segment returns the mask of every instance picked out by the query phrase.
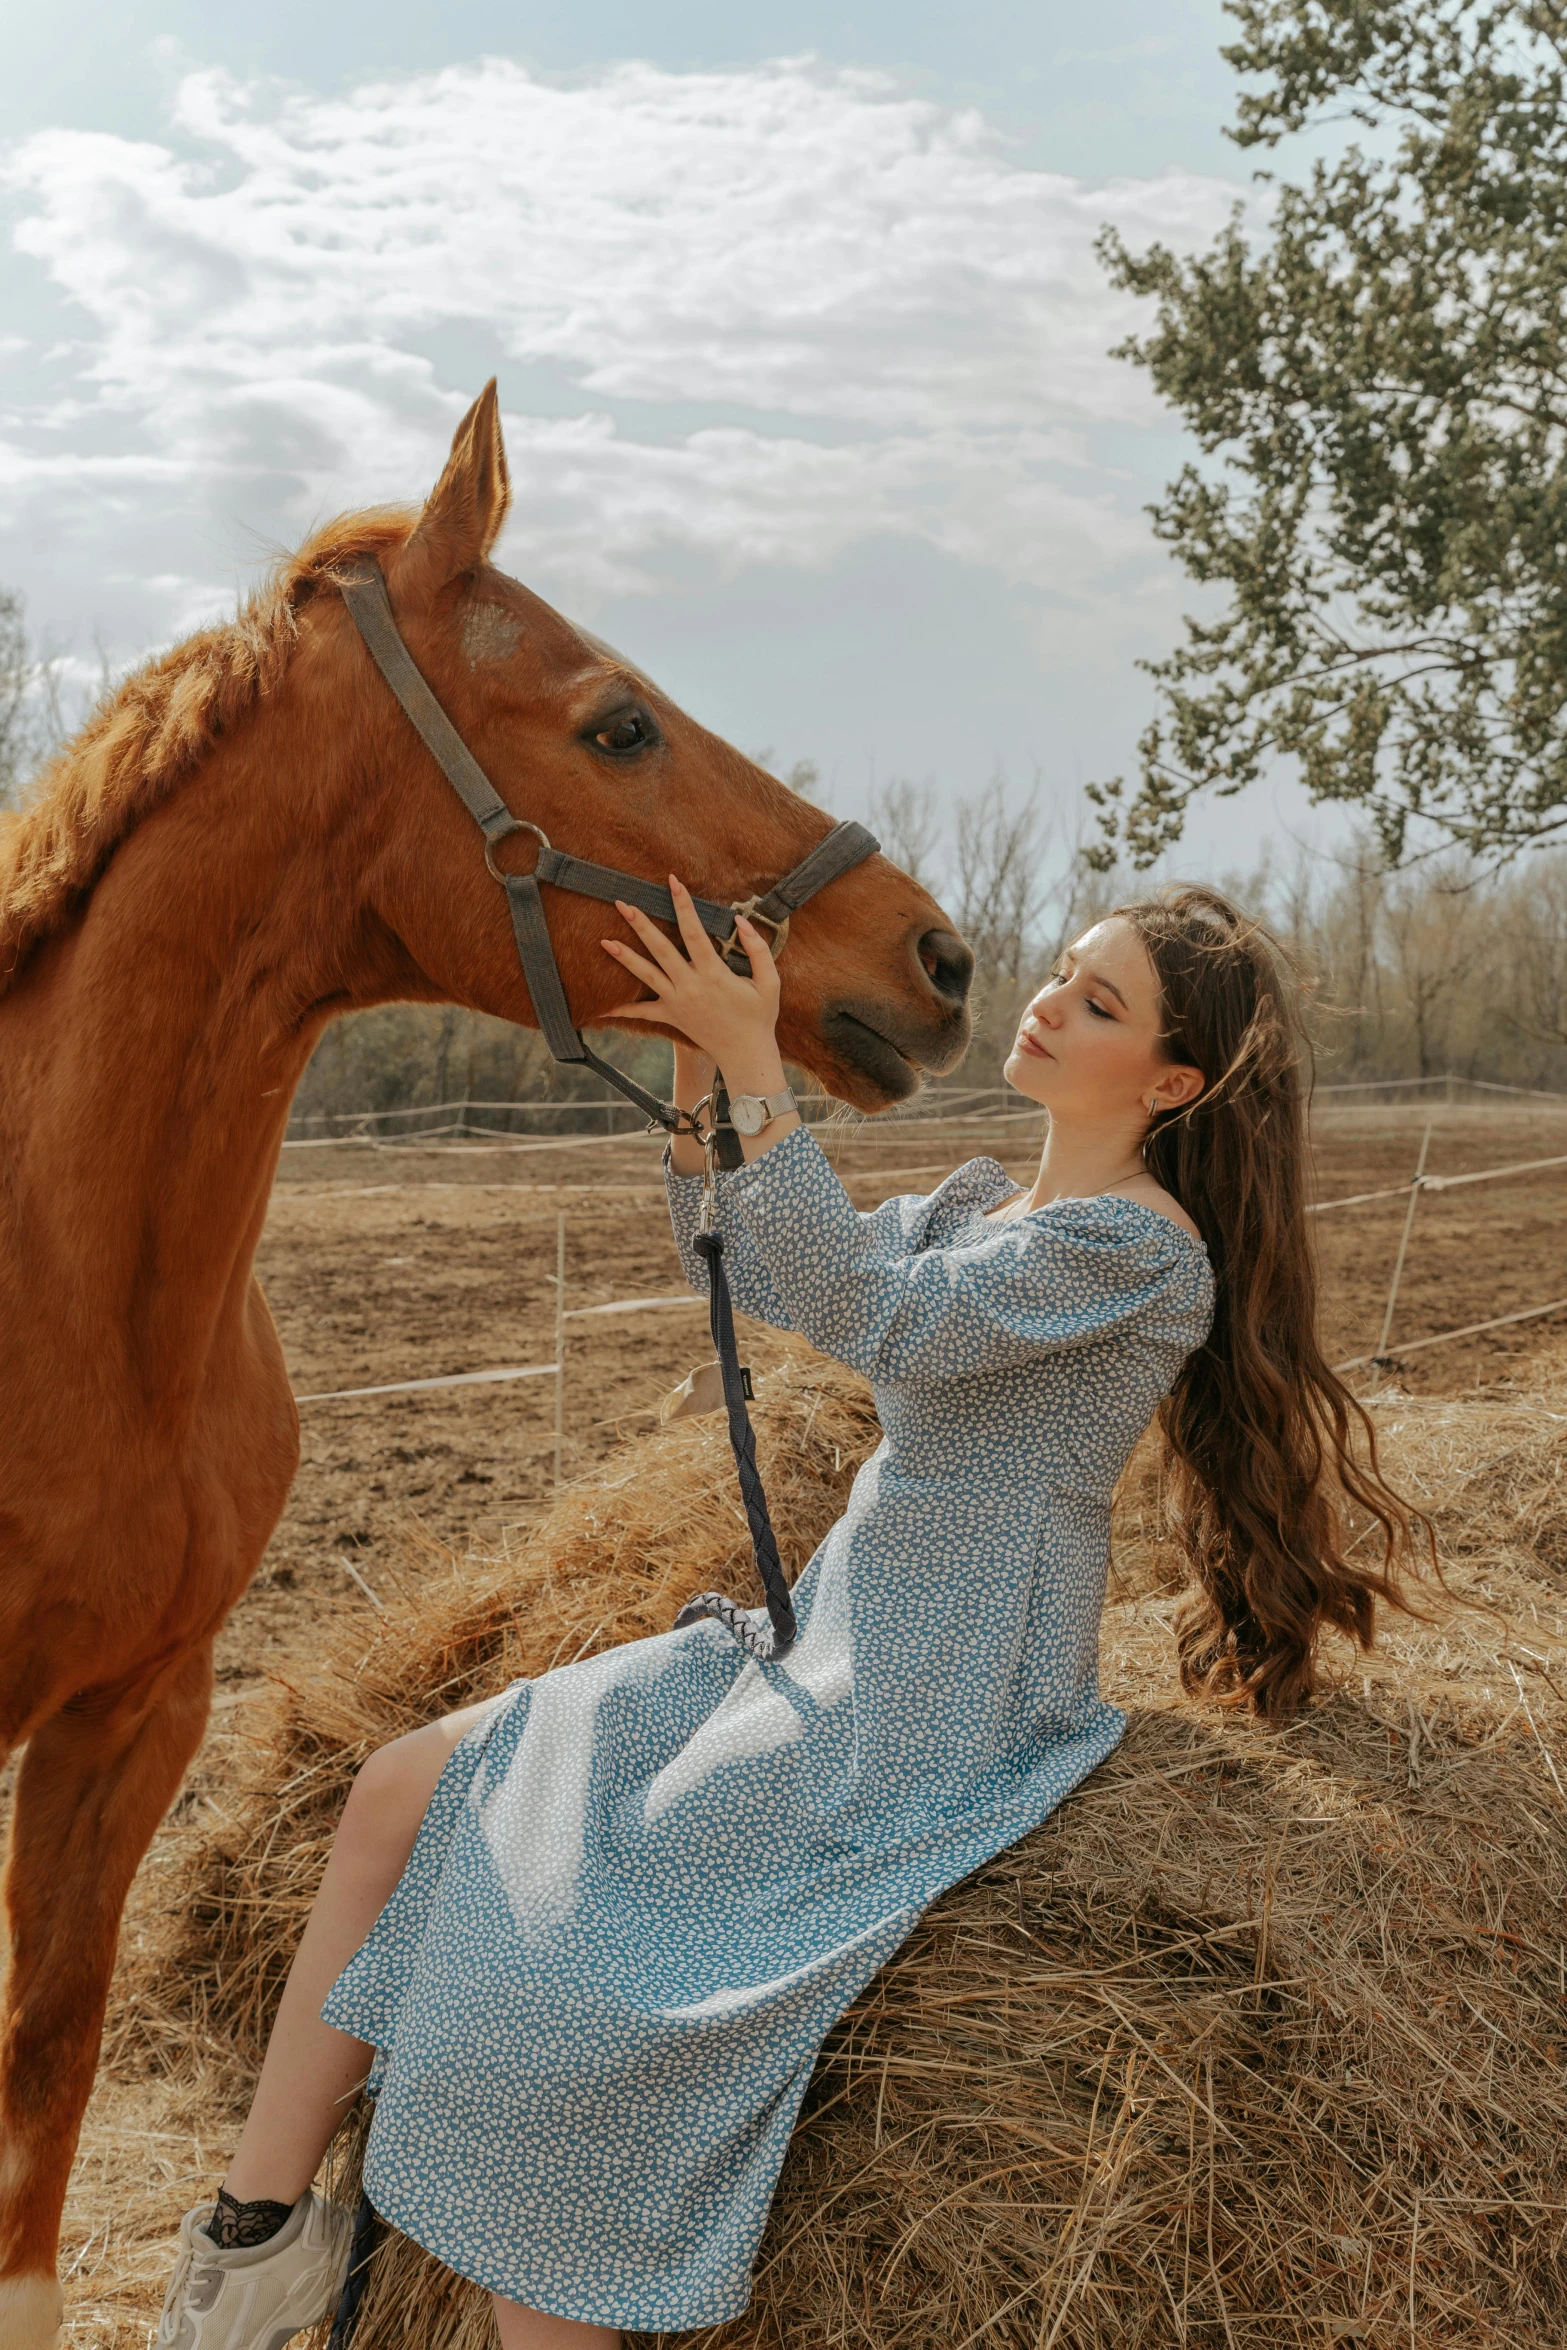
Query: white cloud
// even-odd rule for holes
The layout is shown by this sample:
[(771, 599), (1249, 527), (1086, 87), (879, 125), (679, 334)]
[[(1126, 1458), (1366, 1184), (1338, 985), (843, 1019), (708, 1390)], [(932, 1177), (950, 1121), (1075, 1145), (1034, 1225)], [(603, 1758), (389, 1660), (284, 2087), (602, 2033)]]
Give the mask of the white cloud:
[[(1106, 286), (1091, 247), (1101, 222), (1180, 243), (1209, 235), (1236, 190), (1180, 172), (1094, 185), (1021, 166), (980, 117), (910, 98), (882, 79), (787, 62), (756, 70), (680, 75), (631, 64), (566, 87), (495, 59), (327, 99), (307, 94), (270, 102), (213, 72), (186, 78), (169, 146), (53, 129), (13, 150), (5, 174), (22, 210), (15, 236), (72, 310), (73, 343), (30, 409), (12, 397), (0, 427), (0, 497), (90, 501), (112, 493), (123, 522), (185, 520), (205, 544), (243, 518), (286, 535), (343, 503), (421, 494), (479, 374), (498, 367), (520, 497), (507, 555), (522, 570), (547, 549), (552, 574), (606, 595), (656, 576), (661, 548), (691, 548), (720, 561), (822, 565), (868, 534), (905, 535), (1031, 586), (1106, 579), (1147, 553), (1147, 533), (1097, 437), (1153, 417), (1141, 379), (1105, 355), (1132, 313)], [(188, 542), (152, 561), (208, 568)]]

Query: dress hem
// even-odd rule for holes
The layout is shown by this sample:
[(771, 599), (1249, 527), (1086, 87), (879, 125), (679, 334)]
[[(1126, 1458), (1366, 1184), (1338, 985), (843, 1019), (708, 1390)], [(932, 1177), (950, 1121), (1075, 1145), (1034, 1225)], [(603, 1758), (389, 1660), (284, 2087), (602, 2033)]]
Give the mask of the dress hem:
[(638, 2332), (689, 2331), (726, 2323), (744, 2314), (753, 2297), (749, 2281), (744, 2295), (693, 2314), (674, 2315), (645, 2309), (610, 2311), (578, 2305), (570, 2307), (535, 2297), (532, 2287), (521, 2287), (529, 2297), (523, 2301), (515, 2284), (502, 2284), (463, 2265), (435, 2239), (439, 2231), (412, 2224), (376, 2194), (367, 2163), (365, 2190), (377, 2215), (465, 2281), (500, 2298), (547, 2315), (578, 2323)]

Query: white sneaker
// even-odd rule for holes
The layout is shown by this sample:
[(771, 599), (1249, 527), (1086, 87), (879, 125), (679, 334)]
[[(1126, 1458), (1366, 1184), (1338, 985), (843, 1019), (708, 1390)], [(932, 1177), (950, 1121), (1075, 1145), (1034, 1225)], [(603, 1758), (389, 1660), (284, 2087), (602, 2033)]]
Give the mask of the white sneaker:
[(279, 2350), (298, 2333), (334, 2313), (349, 2266), (353, 2228), (352, 2214), (310, 2190), (302, 2196), (279, 2232), (260, 2246), (221, 2249), (205, 2232), (213, 2205), (188, 2212), (181, 2224), (179, 2253), (155, 2339), (156, 2350)]

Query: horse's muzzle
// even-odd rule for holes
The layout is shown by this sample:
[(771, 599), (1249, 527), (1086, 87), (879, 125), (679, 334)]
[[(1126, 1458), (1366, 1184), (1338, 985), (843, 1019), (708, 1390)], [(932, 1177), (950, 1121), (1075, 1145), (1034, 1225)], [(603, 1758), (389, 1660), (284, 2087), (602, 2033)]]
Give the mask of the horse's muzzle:
[(917, 1090), (922, 1073), (939, 1074), (953, 1067), (965, 1054), (972, 1034), (968, 1000), (974, 957), (954, 933), (933, 929), (914, 942), (922, 1001), (903, 1003), (864, 997), (837, 1000), (825, 1006), (817, 1024), (824, 1041), (841, 1061), (875, 1087), (888, 1103), (904, 1100)]

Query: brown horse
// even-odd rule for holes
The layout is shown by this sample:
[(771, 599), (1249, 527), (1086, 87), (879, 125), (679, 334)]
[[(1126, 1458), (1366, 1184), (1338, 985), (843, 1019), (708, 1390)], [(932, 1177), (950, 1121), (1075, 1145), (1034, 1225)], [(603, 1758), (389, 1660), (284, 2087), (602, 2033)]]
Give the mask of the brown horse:
[[(830, 829), (830, 819), (683, 715), (642, 676), (487, 563), (509, 496), (493, 383), (460, 426), (446, 470), (421, 514), (363, 514), (321, 530), (232, 624), (199, 634), (134, 677), (60, 758), (35, 803), (0, 836), (0, 1345), (6, 1400), (0, 1475), (0, 1755), (23, 1741), (6, 1881), (11, 1962), (0, 2023), (0, 2350), (43, 2350), (61, 2317), (54, 2267), (61, 2204), (94, 2066), (122, 1905), (133, 1873), (204, 1731), (214, 1635), (258, 1565), (297, 1468), (297, 1419), (282, 1351), (251, 1265), (295, 1085), (330, 1017), (393, 999), (457, 1003), (533, 1025), (503, 893), (486, 870), (483, 842), (374, 668), (335, 587), (354, 557), (377, 556), (413, 655), (507, 803), (565, 847), (661, 881), (672, 867), (702, 893), (727, 901), (769, 886)], [(964, 1050), (968, 956), (933, 900), (886, 861), (872, 857), (799, 912), (782, 966), (781, 1046), (840, 1097), (883, 1108)], [(590, 1025), (625, 985), (598, 945), (612, 911), (551, 893), (550, 931), (576, 1020)], [(531, 859), (522, 834), (505, 853), (519, 871)]]

